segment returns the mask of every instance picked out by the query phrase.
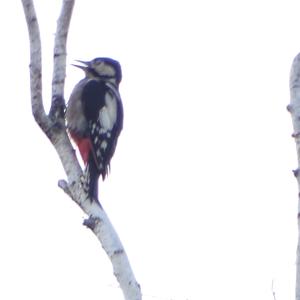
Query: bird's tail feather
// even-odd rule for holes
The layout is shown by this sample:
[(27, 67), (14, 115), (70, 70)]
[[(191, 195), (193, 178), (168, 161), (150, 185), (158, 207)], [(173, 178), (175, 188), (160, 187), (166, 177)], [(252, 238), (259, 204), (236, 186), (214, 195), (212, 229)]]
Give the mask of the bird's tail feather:
[(86, 165), (83, 178), (83, 188), (86, 193), (91, 201), (97, 201), (99, 204), (98, 193), (98, 183), (99, 175), (100, 175), (96, 165), (92, 157), (91, 158)]

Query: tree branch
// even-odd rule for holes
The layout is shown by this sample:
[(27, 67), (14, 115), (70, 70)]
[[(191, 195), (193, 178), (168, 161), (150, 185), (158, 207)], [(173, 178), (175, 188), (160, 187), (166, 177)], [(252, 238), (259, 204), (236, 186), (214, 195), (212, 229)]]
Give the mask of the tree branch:
[(57, 22), (57, 26), (55, 38), (54, 49), (54, 66), (52, 84), (52, 97), (54, 98), (57, 96), (63, 96), (64, 91), (64, 87), (66, 72), (66, 58), (67, 54), (66, 49), (67, 39), (69, 28), (71, 18), (74, 5), (74, 0), (64, 0), (63, 3), (61, 13)]
[(300, 165), (300, 52), (294, 59), (291, 70), (290, 77), (290, 97), (291, 95), (290, 103), (287, 108), (291, 115), (293, 124), (294, 132), (291, 136), (295, 139), (296, 145), (298, 164), (298, 168), (293, 172), (297, 180), (299, 192), (298, 197), (298, 242), (297, 251), (296, 274), (296, 300), (300, 300), (300, 217), (299, 219), (300, 213), (300, 171), (299, 173)]
[(30, 43), (30, 78), (31, 96), (32, 112), (34, 117), (36, 121), (43, 131), (48, 131), (50, 124), (45, 112), (42, 99), (42, 75), (41, 52), (41, 44), (39, 28), (34, 6), (32, 0), (22, 0), (22, 2), (26, 20), (28, 27)]
[(120, 285), (126, 300), (138, 300), (142, 299), (140, 287), (135, 278), (127, 256), (121, 242), (108, 217), (102, 207), (95, 202), (91, 202), (87, 197), (82, 188), (81, 183), (82, 170), (79, 164), (65, 128), (64, 111), (65, 107), (64, 94), (64, 86), (66, 71), (66, 45), (69, 26), (74, 4), (74, 0), (63, 0), (62, 10), (57, 23), (57, 29), (55, 38), (54, 55), (54, 63), (52, 85), (52, 102), (49, 115), (46, 115), (43, 104), (42, 93), (41, 43), (37, 18), (32, 0), (22, 0), (23, 6), (28, 28), (30, 41), (30, 72), (31, 94), (32, 111), (36, 121), (55, 147), (66, 173), (68, 181), (60, 180), (58, 184), (84, 212), (88, 215), (88, 219), (84, 223), (87, 227), (91, 229), (99, 240), (112, 263), (114, 274)]
[(64, 92), (64, 88), (66, 73), (66, 58), (67, 54), (66, 49), (68, 32), (73, 9), (75, 0), (64, 0), (63, 2), (61, 12), (57, 24), (54, 46), (53, 61), (52, 93), (52, 103), (50, 111), (50, 118), (56, 122), (57, 124), (61, 123), (63, 126), (64, 122), (64, 113), (65, 107)]

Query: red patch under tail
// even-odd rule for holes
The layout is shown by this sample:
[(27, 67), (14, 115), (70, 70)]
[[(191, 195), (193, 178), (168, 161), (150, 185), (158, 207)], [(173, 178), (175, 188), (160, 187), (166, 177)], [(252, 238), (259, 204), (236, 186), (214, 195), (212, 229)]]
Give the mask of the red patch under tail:
[(75, 134), (73, 133), (69, 133), (76, 144), (79, 150), (84, 163), (86, 165), (88, 161), (90, 153), (91, 153), (92, 149), (92, 145), (90, 140), (87, 136), (87, 138), (83, 138), (79, 137)]

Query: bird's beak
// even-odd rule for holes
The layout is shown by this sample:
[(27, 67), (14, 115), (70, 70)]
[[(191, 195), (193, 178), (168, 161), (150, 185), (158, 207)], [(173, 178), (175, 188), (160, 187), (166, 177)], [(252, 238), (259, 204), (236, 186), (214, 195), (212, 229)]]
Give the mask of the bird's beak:
[(88, 71), (90, 64), (91, 63), (87, 61), (75, 60), (75, 61), (80, 63), (83, 65), (71, 64), (72, 65), (81, 69), (85, 71)]

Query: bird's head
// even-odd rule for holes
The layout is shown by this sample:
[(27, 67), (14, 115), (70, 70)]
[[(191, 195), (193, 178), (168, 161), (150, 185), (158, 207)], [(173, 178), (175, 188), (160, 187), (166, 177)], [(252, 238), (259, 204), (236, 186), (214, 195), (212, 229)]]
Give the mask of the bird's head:
[(73, 66), (80, 68), (85, 72), (87, 77), (98, 78), (102, 79), (103, 80), (111, 81), (117, 84), (119, 84), (122, 78), (122, 74), (121, 67), (118, 61), (105, 57), (100, 57), (94, 59), (90, 61), (87, 61), (75, 60), (83, 65), (77, 65), (73, 64)]

